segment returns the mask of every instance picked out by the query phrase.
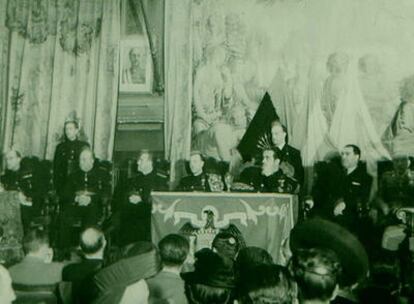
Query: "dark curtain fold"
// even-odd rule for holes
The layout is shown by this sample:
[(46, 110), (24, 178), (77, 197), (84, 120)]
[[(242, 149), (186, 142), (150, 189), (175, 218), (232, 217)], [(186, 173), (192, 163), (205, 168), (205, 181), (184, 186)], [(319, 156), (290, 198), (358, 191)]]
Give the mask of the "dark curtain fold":
[(129, 8), (130, 8), (135, 19), (139, 23), (139, 12), (142, 12), (143, 17), (148, 36), (149, 44), (150, 47), (154, 70), (153, 90), (159, 94), (164, 94), (164, 10), (165, 0), (128, 0)]

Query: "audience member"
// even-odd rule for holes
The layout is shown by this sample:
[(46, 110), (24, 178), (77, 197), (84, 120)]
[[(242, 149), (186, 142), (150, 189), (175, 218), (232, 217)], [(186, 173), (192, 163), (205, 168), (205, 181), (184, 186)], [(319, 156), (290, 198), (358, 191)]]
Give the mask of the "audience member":
[(208, 177), (204, 170), (205, 161), (203, 155), (198, 151), (193, 151), (190, 157), (189, 166), (191, 173), (189, 176), (184, 177), (181, 179), (177, 190), (182, 191), (210, 191), (208, 181)]
[(287, 131), (286, 126), (282, 125), (280, 121), (273, 121), (271, 127), (271, 136), (272, 142), (275, 148), (278, 152), (280, 159), (280, 165), (283, 172), (288, 176), (292, 178), (302, 187), (304, 180), (304, 170), (300, 153), (300, 151), (294, 148), (288, 144), (287, 135)]
[(60, 238), (62, 247), (67, 248), (71, 246), (71, 237), (73, 233), (70, 226), (79, 221), (82, 227), (94, 225), (98, 223), (101, 218), (103, 200), (110, 196), (110, 179), (107, 172), (98, 166), (93, 153), (91, 149), (86, 148), (80, 153), (79, 167), (75, 172), (68, 177), (68, 181), (65, 188), (64, 203), (62, 206), (60, 228)]
[(119, 240), (121, 247), (131, 243), (139, 241), (151, 241), (151, 208), (150, 195), (152, 190), (165, 190), (167, 187), (167, 178), (157, 173), (153, 165), (153, 156), (148, 150), (143, 150), (140, 155), (137, 162), (138, 170), (136, 176), (127, 181), (126, 185), (119, 185), (117, 188), (116, 198), (121, 203), (120, 214)]
[(240, 295), (240, 291), (243, 291), (249, 279), (251, 273), (251, 269), (255, 268), (256, 266), (263, 265), (273, 265), (273, 258), (266, 250), (259, 247), (251, 246), (243, 248), (239, 251), (234, 264), (234, 269), (235, 277), (237, 284), (237, 291)]
[(238, 294), (238, 304), (267, 304), (271, 303), (284, 304), (292, 304), (296, 296), (294, 287), (294, 283), (288, 272), (284, 267), (278, 265), (264, 264), (251, 268), (250, 276), (244, 285), (244, 289)]
[(245, 242), (243, 237), (240, 231), (235, 235), (233, 233), (227, 232), (222, 231), (217, 234), (213, 240), (212, 245), (212, 249), (216, 252), (227, 262), (232, 266), (240, 249), (245, 247)]
[(219, 255), (210, 249), (205, 248), (195, 253), (195, 262), (194, 266), (195, 270), (193, 272), (183, 273), (182, 276), (185, 282), (185, 291), (188, 303), (191, 304), (209, 304), (213, 303), (218, 304), (229, 304), (234, 302), (234, 290), (235, 286), (233, 269), (229, 267)]
[(23, 239), (23, 248), (25, 252), (25, 256), (23, 260), (9, 269), (13, 283), (28, 285), (49, 285), (57, 283), (62, 280), (62, 270), (64, 264), (52, 262), (53, 256), (53, 250), (49, 245), (49, 239), (46, 231), (39, 229), (34, 229), (27, 232)]
[(181, 279), (180, 274), (183, 265), (189, 253), (189, 241), (184, 237), (177, 234), (169, 234), (160, 241), (158, 246), (163, 266), (162, 270), (158, 274), (151, 278), (147, 279), (147, 283), (149, 288), (149, 295), (150, 293), (149, 303), (187, 303), (184, 290), (184, 281)]
[(126, 257), (105, 268), (101, 269), (95, 276), (94, 281), (98, 291), (98, 296), (95, 303), (106, 304), (112, 304), (147, 303), (149, 294), (147, 284), (145, 280), (157, 274), (160, 269), (160, 259), (154, 246), (148, 242), (138, 242), (135, 244), (129, 245), (128, 249), (125, 253)]
[(91, 227), (83, 231), (80, 236), (80, 247), (83, 257), (82, 262), (70, 264), (64, 267), (62, 273), (62, 277), (63, 281), (70, 282), (72, 283), (72, 297), (73, 303), (91, 303), (94, 298), (95, 294), (94, 295), (93, 277), (103, 266), (104, 251), (106, 246), (106, 241), (103, 233), (99, 228)]
[(6, 268), (4, 268), (1, 264), (0, 267), (0, 304), (11, 304), (16, 298), (16, 296), (12, 288), (12, 281), (9, 273)]
[(64, 138), (62, 142), (57, 145), (54, 156), (53, 163), (53, 180), (56, 191), (60, 199), (63, 196), (66, 183), (67, 183), (67, 177), (76, 171), (78, 164), (81, 151), (85, 148), (89, 147), (89, 143), (79, 140), (79, 124), (78, 120), (71, 118), (73, 119), (66, 120), (64, 124)]
[(344, 297), (352, 298), (355, 296), (354, 289), (367, 279), (369, 267), (368, 257), (365, 249), (358, 239), (353, 234), (343, 227), (333, 222), (318, 218), (314, 218), (302, 222), (296, 225), (293, 229), (290, 236), (290, 246), (294, 257), (297, 251), (304, 249), (310, 249), (317, 248), (323, 250), (329, 250), (335, 253), (338, 258), (342, 268), (342, 272), (338, 278), (339, 292)]
[(0, 182), (4, 189), (8, 191), (18, 191), (18, 195), (20, 204), (22, 223), (25, 230), (29, 228), (31, 220), (36, 216), (40, 215), (42, 191), (42, 188), (46, 188), (44, 186), (39, 184), (40, 179), (36, 175), (36, 171), (31, 162), (23, 162), (21, 154), (16, 150), (10, 150), (5, 154), (6, 166), (5, 174), (0, 177)]
[(338, 291), (338, 281), (340, 276), (341, 270), (340, 262), (335, 253), (327, 249), (318, 249), (315, 248), (311, 249), (298, 250), (292, 257), (290, 267), (294, 278), (298, 286), (298, 297), (300, 303), (328, 303), (335, 298)]

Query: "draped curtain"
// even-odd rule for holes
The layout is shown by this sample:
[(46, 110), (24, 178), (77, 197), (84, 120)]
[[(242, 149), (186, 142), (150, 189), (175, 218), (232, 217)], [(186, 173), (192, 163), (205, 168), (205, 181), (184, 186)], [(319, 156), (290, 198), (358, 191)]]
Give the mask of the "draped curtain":
[(129, 9), (131, 10), (136, 21), (139, 22), (139, 11), (143, 12), (142, 13), (146, 28), (150, 47), (154, 70), (154, 75), (153, 90), (159, 94), (163, 94), (164, 90), (164, 69), (163, 71), (164, 63), (164, 10), (165, 0), (128, 0)]
[(171, 162), (171, 168), (170, 177), (173, 185), (184, 172), (184, 167), (181, 161), (188, 158), (190, 153), (191, 141), (191, 113), (192, 91), (192, 40), (191, 31), (192, 19), (191, 0), (173, 1), (175, 0), (167, 0), (165, 4), (166, 17), (165, 20), (165, 69), (166, 73), (165, 78), (165, 142), (165, 152), (166, 156)]
[(7, 4), (7, 15), (6, 24), (10, 32), (8, 70), (7, 100), (3, 102), (5, 112), (3, 150), (13, 147), (19, 150), (25, 155), (33, 155), (51, 159), (58, 141), (62, 138), (64, 121), (69, 116), (76, 117), (80, 120), (81, 128), (99, 158), (111, 160), (114, 141), (118, 85), (118, 55), (120, 31), (120, 0), (9, 0)]

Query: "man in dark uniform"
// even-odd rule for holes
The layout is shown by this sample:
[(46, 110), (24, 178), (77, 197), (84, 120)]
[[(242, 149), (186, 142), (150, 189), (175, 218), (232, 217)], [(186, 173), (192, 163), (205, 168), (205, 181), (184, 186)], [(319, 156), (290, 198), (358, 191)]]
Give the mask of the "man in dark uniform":
[(271, 129), (271, 134), (272, 142), (274, 146), (279, 152), (280, 162), (280, 166), (283, 172), (290, 177), (294, 178), (302, 188), (304, 179), (304, 170), (300, 153), (300, 151), (287, 144), (287, 132), (286, 127), (282, 125), (280, 121), (277, 120), (272, 122)]
[(203, 155), (198, 151), (193, 151), (190, 157), (189, 166), (191, 173), (190, 175), (182, 178), (177, 189), (179, 191), (189, 191), (187, 192), (196, 191), (209, 191), (208, 178), (207, 174), (204, 171), (204, 165), (205, 163)]
[(255, 174), (249, 175), (244, 182), (253, 186), (255, 190), (261, 192), (284, 193), (296, 193), (298, 190), (298, 182), (293, 179), (285, 174), (280, 167), (280, 163), (281, 163), (278, 150), (269, 147), (264, 149), (262, 154), (263, 156), (261, 173), (260, 177)]
[(401, 207), (412, 207), (413, 205), (412, 199), (414, 196), (414, 172), (410, 168), (410, 160), (407, 154), (395, 154), (393, 158), (393, 170), (384, 173), (381, 177), (377, 201), (380, 208), (384, 215), (386, 215), (391, 211)]
[(90, 148), (85, 148), (81, 153), (79, 159), (79, 168), (68, 177), (63, 197), (61, 217), (61, 225), (60, 236), (62, 247), (67, 247), (71, 245), (69, 242), (71, 235), (71, 225), (79, 221), (82, 226), (96, 225), (101, 218), (102, 212), (102, 204), (110, 195), (110, 177), (106, 171), (99, 167), (95, 161), (94, 155)]
[(365, 215), (368, 210), (368, 204), (372, 182), (372, 178), (366, 171), (366, 167), (360, 162), (361, 152), (358, 146), (352, 145), (346, 145), (341, 153), (341, 166), (335, 165), (334, 163), (330, 164), (325, 173), (319, 177), (315, 184), (314, 193), (315, 205), (314, 212), (320, 215), (331, 219), (341, 224), (355, 233), (361, 218)]
[(25, 230), (30, 226), (30, 222), (35, 216), (39, 216), (41, 211), (42, 197), (43, 193), (41, 189), (46, 188), (38, 183), (42, 180), (38, 178), (37, 173), (32, 163), (28, 162), (22, 162), (21, 154), (15, 150), (8, 151), (5, 156), (6, 162), (6, 171), (0, 178), (1, 186), (7, 191), (19, 191), (19, 199), (21, 207), (21, 214), (23, 226)]
[(79, 131), (79, 123), (75, 120), (67, 120), (64, 125), (64, 141), (57, 145), (55, 152), (53, 164), (54, 165), (53, 172), (53, 179), (55, 188), (59, 198), (63, 198), (62, 197), (68, 176), (74, 172), (78, 168), (79, 156), (81, 152), (84, 148), (89, 147), (88, 143), (78, 139)]
[(136, 176), (128, 180), (125, 187), (119, 186), (117, 192), (119, 193), (116, 197), (121, 202), (120, 215), (120, 231), (119, 240), (121, 245), (126, 245), (138, 241), (151, 241), (151, 191), (156, 190), (161, 191), (167, 189), (167, 178), (154, 170), (153, 161), (153, 156), (149, 151), (145, 150), (141, 152), (137, 162), (138, 170)]

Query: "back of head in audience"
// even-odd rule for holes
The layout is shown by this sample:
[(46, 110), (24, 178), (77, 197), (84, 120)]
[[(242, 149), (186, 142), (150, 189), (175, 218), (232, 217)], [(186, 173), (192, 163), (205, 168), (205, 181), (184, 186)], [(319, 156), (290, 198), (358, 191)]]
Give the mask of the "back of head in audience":
[(0, 265), (0, 304), (8, 304), (13, 302), (16, 298), (15, 294), (12, 288), (12, 282), (11, 278), (7, 269)]
[(234, 266), (237, 279), (240, 280), (245, 274), (248, 275), (250, 267), (253, 267), (264, 264), (273, 264), (273, 259), (271, 255), (265, 250), (259, 247), (251, 246), (247, 246), (249, 247), (242, 248), (238, 253)]
[(42, 229), (34, 228), (36, 229), (29, 230), (25, 235), (23, 239), (23, 248), (26, 255), (35, 256), (42, 259), (45, 262), (50, 262), (53, 256), (53, 252), (49, 245), (49, 238), (47, 232)]
[(103, 233), (99, 228), (95, 227), (89, 227), (82, 232), (80, 236), (80, 247), (83, 254), (87, 257), (89, 256), (102, 255), (106, 245), (105, 237)]
[(163, 265), (169, 267), (181, 267), (185, 261), (189, 252), (189, 244), (188, 240), (184, 237), (180, 235), (176, 234), (169, 234), (162, 239), (158, 244), (159, 252)]
[(340, 262), (335, 253), (327, 249), (305, 249), (298, 251), (293, 255), (291, 260), (290, 269), (298, 286), (299, 298), (302, 302), (310, 301), (321, 302), (328, 302), (336, 296), (336, 292), (338, 288), (338, 279), (341, 273), (341, 267)]
[(217, 252), (217, 253), (223, 257), (232, 261), (234, 261), (238, 252), (240, 249), (241, 245), (239, 240), (231, 234), (226, 232), (219, 232), (215, 237), (212, 243), (212, 249)]
[(290, 234), (290, 247), (294, 256), (297, 251), (304, 249), (321, 248), (333, 251), (339, 259), (342, 270), (338, 282), (341, 289), (352, 287), (364, 281), (368, 275), (369, 265), (368, 256), (364, 247), (357, 237), (343, 227), (336, 223), (316, 217), (298, 223), (293, 229)]
[(182, 274), (182, 278), (184, 279), (186, 296), (189, 304), (193, 304), (197, 303), (202, 304), (228, 304), (233, 303), (234, 297), (234, 274), (232, 269), (225, 262), (221, 256), (209, 249), (206, 248), (196, 252), (195, 257), (196, 261), (194, 265), (195, 270), (192, 272)]
[(291, 278), (288, 272), (284, 267), (277, 265), (264, 264), (251, 268), (250, 275), (246, 282), (244, 289), (240, 291), (238, 300), (239, 304), (270, 304), (268, 303), (286, 304), (291, 303), (295, 297), (293, 280)]

